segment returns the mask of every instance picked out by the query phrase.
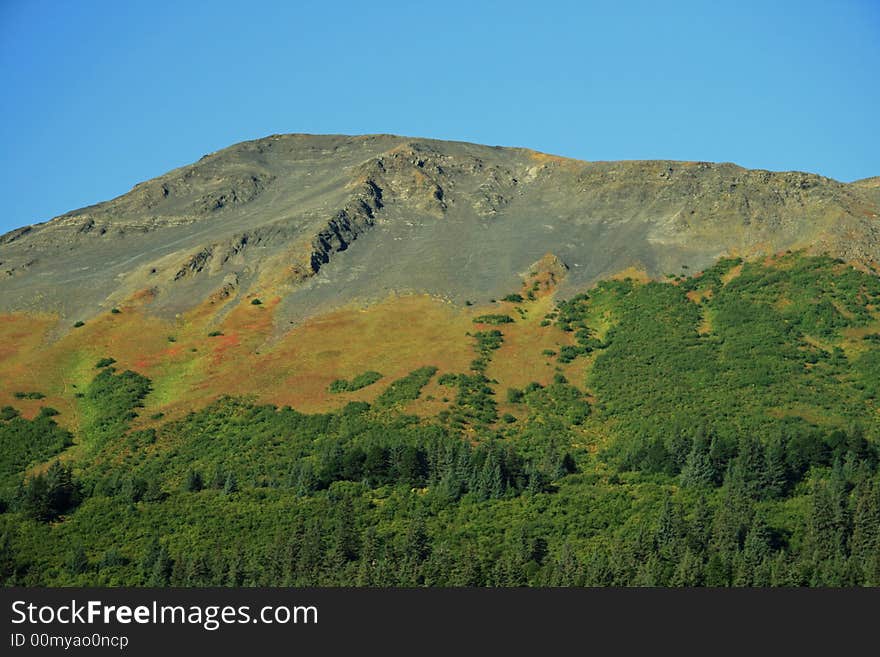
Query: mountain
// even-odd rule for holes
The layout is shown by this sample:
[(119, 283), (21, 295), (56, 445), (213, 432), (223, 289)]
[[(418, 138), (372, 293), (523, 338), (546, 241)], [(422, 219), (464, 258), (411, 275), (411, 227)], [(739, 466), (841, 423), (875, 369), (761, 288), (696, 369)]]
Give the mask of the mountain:
[(147, 291), (152, 295), (151, 312), (167, 317), (190, 310), (213, 294), (235, 294), (239, 300), (276, 295), (282, 298), (276, 314), (280, 325), (356, 300), (377, 300), (391, 293), (425, 292), (457, 301), (484, 301), (502, 294), (516, 277), (546, 253), (553, 253), (570, 268), (561, 293), (580, 292), (600, 279), (633, 267), (653, 277), (706, 267), (722, 255), (751, 256), (795, 249), (829, 253), (866, 266), (880, 260), (879, 203), (875, 178), (847, 185), (814, 174), (749, 170), (730, 164), (661, 161), (581, 162), (526, 150), (380, 135), (358, 137), (283, 135), (238, 144), (134, 187), (127, 195), (0, 236), (0, 310), (52, 312), (73, 320), (86, 320)]
[(360, 137), (288, 135), (239, 144), (140, 185), (120, 197), (0, 237), (0, 494), (0, 584), (32, 586), (604, 586), (877, 586), (880, 581), (880, 260), (878, 178), (844, 184), (809, 173), (752, 171), (729, 164), (670, 162), (579, 162), (529, 151), (380, 135)]

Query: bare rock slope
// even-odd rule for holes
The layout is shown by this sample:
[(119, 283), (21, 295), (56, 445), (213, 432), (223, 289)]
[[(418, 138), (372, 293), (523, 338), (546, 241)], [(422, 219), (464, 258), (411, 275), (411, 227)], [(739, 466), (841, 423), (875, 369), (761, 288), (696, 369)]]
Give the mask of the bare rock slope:
[(107, 310), (146, 288), (155, 296), (152, 311), (171, 315), (186, 311), (213, 295), (280, 296), (279, 318), (290, 322), (354, 299), (375, 300), (391, 293), (428, 292), (459, 301), (488, 299), (512, 288), (518, 273), (549, 252), (568, 268), (563, 288), (566, 293), (582, 289), (601, 277), (635, 266), (653, 275), (697, 269), (726, 254), (750, 256), (790, 249), (829, 253), (869, 267), (880, 261), (880, 196), (877, 178), (845, 184), (815, 174), (750, 170), (731, 164), (660, 161), (584, 162), (518, 149), (380, 135), (348, 136), (278, 135), (236, 145), (137, 186), (123, 196), (0, 236), (0, 311), (54, 312), (71, 319), (83, 319)]

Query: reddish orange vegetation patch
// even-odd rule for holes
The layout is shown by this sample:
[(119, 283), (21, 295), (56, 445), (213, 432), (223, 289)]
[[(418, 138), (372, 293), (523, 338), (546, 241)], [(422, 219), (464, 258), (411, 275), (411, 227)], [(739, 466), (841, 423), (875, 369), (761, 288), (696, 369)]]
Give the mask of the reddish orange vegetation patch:
[(532, 265), (527, 273), (523, 275), (523, 282), (521, 286), (522, 296), (532, 301), (545, 296), (552, 294), (568, 273), (567, 266), (554, 254), (548, 252)]
[(208, 298), (186, 314), (186, 321), (191, 322), (197, 322), (200, 320), (208, 320), (227, 304), (236, 298), (237, 294), (237, 288), (224, 284), (208, 296)]
[(211, 336), (210, 341), (211, 365), (215, 366), (219, 365), (229, 357), (233, 351), (241, 345), (241, 340), (238, 333), (234, 332), (230, 334), (225, 333), (220, 336)]
[[(169, 342), (169, 338), (177, 336), (180, 327), (171, 322), (130, 309), (118, 315), (109, 314), (94, 319), (87, 323), (80, 335), (69, 334), (60, 341), (61, 345), (72, 351), (91, 354), (90, 359), (96, 360), (105, 356), (115, 358), (117, 362), (114, 366), (120, 369), (132, 368), (150, 377), (154, 369), (172, 359), (179, 358), (183, 351), (183, 346)], [(93, 365), (93, 361), (83, 365)]]
[[(156, 423), (150, 416), (161, 411), (163, 421), (179, 417), (226, 394), (252, 396), (259, 401), (292, 406), (307, 412), (330, 410), (353, 400), (372, 400), (394, 380), (422, 366), (433, 365), (445, 372), (465, 372), (474, 356), (472, 340), (465, 335), (474, 328), (471, 312), (424, 295), (389, 299), (367, 308), (350, 306), (307, 321), (272, 343), (277, 296), (257, 306), (241, 302), (218, 327), (210, 314), (199, 312), (173, 320), (165, 320), (130, 309), (95, 317), (52, 343), (44, 338), (57, 322), (54, 318), (4, 317), (0, 321), (0, 344), (8, 345), (0, 359), (0, 403), (11, 404), (30, 417), (46, 404), (61, 410), (58, 422), (75, 430), (78, 423), (75, 392), (82, 391), (96, 374), (95, 362), (106, 356), (116, 358), (116, 369), (132, 369), (152, 379), (154, 391), (147, 397), (138, 427)], [(351, 378), (367, 370), (381, 371), (383, 380), (354, 393), (332, 394), (327, 389), (335, 378)], [(14, 391), (39, 391), (47, 396), (42, 400), (17, 400)], [(208, 336), (212, 329), (222, 331), (223, 335)]]
[[(200, 395), (239, 394), (256, 394), (261, 401), (290, 406), (306, 412), (326, 411), (356, 400), (372, 400), (391, 382), (422, 366), (433, 365), (446, 372), (465, 372), (474, 355), (471, 342), (464, 334), (473, 327), (469, 315), (451, 305), (424, 295), (391, 298), (368, 308), (351, 306), (311, 319), (287, 333), (273, 344), (260, 347), (258, 354), (249, 333), (235, 331), (225, 343), (214, 348), (214, 360), (207, 369)], [(338, 378), (349, 379), (369, 369), (383, 373), (383, 379), (356, 392), (336, 394), (328, 392), (329, 385)], [(241, 309), (241, 315), (222, 326), (225, 333), (230, 323), (240, 325), (240, 320), (253, 331), (253, 319), (247, 319), (249, 309)], [(226, 350), (222, 361), (216, 362), (219, 350)], [(237, 341), (241, 336), (251, 344), (243, 345)]]
[(17, 313), (0, 315), (0, 372), (7, 376), (11, 374), (6, 368), (16, 366), (23, 369), (25, 366), (21, 359), (24, 354), (35, 351), (44, 340), (47, 334), (57, 322), (57, 318), (50, 316), (34, 316)]
[[(163, 319), (142, 312), (132, 304), (121, 305), (122, 313), (104, 313), (52, 342), (50, 332), (58, 326), (55, 317), (0, 316), (0, 403), (16, 406), (28, 417), (37, 413), (40, 406), (48, 405), (60, 410), (59, 423), (74, 430), (78, 425), (76, 392), (82, 392), (97, 373), (95, 362), (104, 357), (113, 357), (117, 370), (132, 369), (152, 379), (153, 389), (135, 426), (143, 427), (178, 418), (226, 394), (250, 397), (259, 402), (291, 406), (307, 413), (331, 410), (355, 400), (373, 401), (391, 382), (422, 366), (435, 366), (440, 370), (418, 399), (405, 407), (408, 412), (434, 416), (454, 399), (456, 390), (436, 384), (440, 374), (469, 372), (470, 362), (477, 357), (471, 333), (480, 328), (472, 320), (480, 314), (504, 312), (516, 322), (498, 327), (504, 334), (504, 344), (495, 354), (487, 376), (498, 380), (499, 402), (508, 387), (522, 387), (533, 381), (547, 385), (558, 370), (581, 386), (588, 359), (559, 366), (554, 357), (541, 354), (573, 342), (573, 336), (540, 323), (553, 308), (552, 287), (556, 280), (546, 272), (538, 272), (539, 289), (535, 301), (465, 308), (425, 295), (393, 297), (367, 307), (353, 305), (313, 318), (277, 338), (274, 315), (281, 298), (264, 296), (261, 306), (242, 298), (220, 323), (215, 312), (223, 306), (202, 307), (174, 319)], [(377, 383), (352, 393), (332, 394), (327, 388), (337, 378), (349, 379), (370, 369), (384, 375)], [(43, 392), (44, 400), (16, 400), (12, 394), (18, 390)], [(516, 308), (527, 311), (524, 319)], [(223, 335), (209, 336), (213, 329)]]
[[(222, 323), (223, 331), (227, 329), (244, 332), (251, 335), (266, 336), (272, 334), (274, 323), (274, 313), (281, 300), (278, 296), (264, 300), (254, 295), (249, 295), (230, 312)], [(260, 303), (256, 305), (252, 302), (259, 299)]]
[[(56, 408), (68, 422), (58, 420), (63, 424), (71, 424), (73, 406), (71, 389), (68, 381), (59, 378), (49, 340), (50, 333), (57, 326), (58, 318), (51, 315), (28, 315), (20, 313), (0, 314), (0, 406), (10, 405), (20, 410), (23, 417), (33, 418), (43, 406)], [(14, 392), (39, 392), (46, 396), (42, 399), (17, 399)]]
[(130, 310), (134, 308), (140, 308), (151, 303), (155, 298), (157, 294), (156, 288), (146, 288), (136, 292), (123, 304), (123, 308), (126, 308)]

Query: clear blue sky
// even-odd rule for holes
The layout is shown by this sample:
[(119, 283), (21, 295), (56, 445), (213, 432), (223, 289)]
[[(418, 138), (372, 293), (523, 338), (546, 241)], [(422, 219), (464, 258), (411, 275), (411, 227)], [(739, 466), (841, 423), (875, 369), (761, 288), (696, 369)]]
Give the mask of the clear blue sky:
[(846, 181), (880, 174), (880, 8), (879, 0), (648, 2), (605, 1), (457, 2), (259, 2), (163, 2), (0, 0), (0, 232), (124, 193), (135, 184), (238, 141), (283, 132), (340, 133), (392, 133), (527, 147), (588, 160), (662, 158), (737, 162), (748, 167), (809, 170)]

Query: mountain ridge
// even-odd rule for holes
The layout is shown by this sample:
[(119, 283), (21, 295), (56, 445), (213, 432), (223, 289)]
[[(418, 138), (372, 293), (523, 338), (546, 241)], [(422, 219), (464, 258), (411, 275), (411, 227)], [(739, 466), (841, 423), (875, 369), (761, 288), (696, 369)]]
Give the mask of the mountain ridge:
[(0, 374), (0, 582), (10, 585), (421, 585), (466, 586), (579, 585), (876, 585), (880, 580), (880, 288), (875, 187), (838, 183), (812, 174), (751, 171), (728, 164), (651, 162), (582, 163), (535, 152), (404, 139), (280, 137), (235, 147), (136, 187), (131, 193), (6, 238), (0, 253)]
[(126, 194), (0, 235), (0, 311), (53, 312), (72, 319), (87, 319), (148, 290), (156, 297), (152, 310), (170, 316), (189, 310), (212, 295), (237, 289), (242, 298), (271, 294), (282, 296), (282, 322), (296, 321), (357, 299), (376, 300), (393, 291), (444, 295), (457, 302), (501, 294), (521, 272), (546, 253), (554, 253), (572, 269), (565, 292), (581, 291), (600, 278), (635, 267), (654, 277), (706, 266), (722, 255), (758, 256), (793, 249), (830, 254), (869, 268), (880, 260), (880, 203), (870, 179), (845, 184), (817, 174), (746, 169), (735, 164), (654, 160), (594, 162), (564, 158), (525, 149), (385, 135), (292, 135), (275, 135), (235, 144), (136, 185)]

